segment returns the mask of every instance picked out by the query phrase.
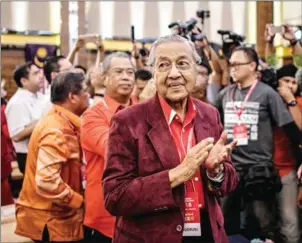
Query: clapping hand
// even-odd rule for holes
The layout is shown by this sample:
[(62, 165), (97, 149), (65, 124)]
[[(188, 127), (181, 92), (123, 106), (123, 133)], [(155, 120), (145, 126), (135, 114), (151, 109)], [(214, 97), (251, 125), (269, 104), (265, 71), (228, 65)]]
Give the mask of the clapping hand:
[(221, 135), (220, 139), (219, 139), (211, 150), (208, 157), (205, 162), (205, 166), (210, 174), (215, 177), (221, 170), (224, 161), (229, 157), (232, 150), (236, 147), (237, 143), (237, 141), (235, 140), (228, 144), (226, 144), (227, 136), (227, 132), (223, 132)]

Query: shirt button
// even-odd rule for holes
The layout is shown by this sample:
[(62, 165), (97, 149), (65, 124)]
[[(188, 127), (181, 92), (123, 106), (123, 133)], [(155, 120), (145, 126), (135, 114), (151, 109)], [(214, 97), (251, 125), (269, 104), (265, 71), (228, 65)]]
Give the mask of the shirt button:
[(202, 204), (199, 204), (199, 208), (202, 208)]
[(175, 118), (177, 121), (179, 119), (177, 115)]
[(181, 225), (177, 225), (176, 229), (179, 233), (180, 232), (182, 231), (182, 226)]
[(194, 180), (197, 181), (198, 181), (198, 177), (195, 177)]

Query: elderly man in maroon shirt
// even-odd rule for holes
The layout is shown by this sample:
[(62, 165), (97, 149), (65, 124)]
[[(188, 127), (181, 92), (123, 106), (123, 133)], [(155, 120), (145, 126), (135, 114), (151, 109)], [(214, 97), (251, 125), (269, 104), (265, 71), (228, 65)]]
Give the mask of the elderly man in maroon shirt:
[(224, 229), (224, 221), (217, 197), (225, 195), (236, 188), (239, 179), (229, 158), (230, 151), (236, 146), (236, 140), (225, 146), (227, 134), (223, 133), (219, 115), (216, 108), (190, 97), (196, 78), (196, 64), (199, 59), (194, 47), (193, 43), (177, 35), (173, 35), (160, 38), (153, 44), (150, 54), (150, 63), (153, 68), (153, 75), (158, 91), (154, 97), (135, 106), (124, 109), (113, 117), (109, 135), (107, 157), (107, 161), (103, 177), (103, 183), (106, 209), (113, 215), (117, 216), (113, 243), (134, 243), (138, 242), (153, 243), (224, 243), (228, 242)]

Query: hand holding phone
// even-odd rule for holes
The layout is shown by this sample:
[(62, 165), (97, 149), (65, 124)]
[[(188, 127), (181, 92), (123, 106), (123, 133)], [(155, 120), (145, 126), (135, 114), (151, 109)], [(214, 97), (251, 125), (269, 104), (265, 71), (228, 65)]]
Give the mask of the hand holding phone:
[(135, 28), (132, 24), (131, 29), (131, 37), (132, 43), (135, 43)]

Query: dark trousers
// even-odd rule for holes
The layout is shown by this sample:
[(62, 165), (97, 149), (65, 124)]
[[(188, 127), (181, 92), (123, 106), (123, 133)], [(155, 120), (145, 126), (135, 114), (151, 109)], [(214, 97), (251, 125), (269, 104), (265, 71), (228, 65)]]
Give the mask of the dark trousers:
[(70, 243), (68, 242), (73, 243), (85, 243), (85, 241), (84, 240), (78, 241), (72, 241), (66, 242), (68, 241), (62, 242), (58, 242), (50, 241), (49, 237), (49, 233), (47, 227), (46, 225), (43, 231), (42, 239), (41, 241), (39, 240), (32, 240), (36, 243)]
[(274, 198), (270, 201), (259, 201), (257, 200), (249, 202), (245, 202), (242, 197), (243, 191), (243, 185), (242, 172), (238, 172), (241, 178), (240, 182), (235, 191), (234, 191), (226, 197), (222, 198), (221, 203), (225, 221), (225, 228), (227, 235), (231, 235), (240, 234), (244, 235), (248, 239), (258, 238), (265, 239), (267, 238), (273, 240), (275, 239), (276, 230), (276, 226), (274, 220)]
[(214, 241), (212, 234), (212, 231), (208, 213), (206, 210), (201, 210), (200, 212), (201, 224), (201, 228), (202, 236), (198, 237), (184, 237), (182, 243), (213, 243)]
[(20, 172), (24, 174), (25, 172), (25, 167), (26, 163), (27, 155), (26, 153), (17, 153), (17, 159), (19, 170), (22, 171)]
[(90, 243), (111, 243), (112, 241), (112, 239), (104, 235), (96, 230), (87, 227), (86, 226), (84, 230), (85, 234), (85, 242)]

